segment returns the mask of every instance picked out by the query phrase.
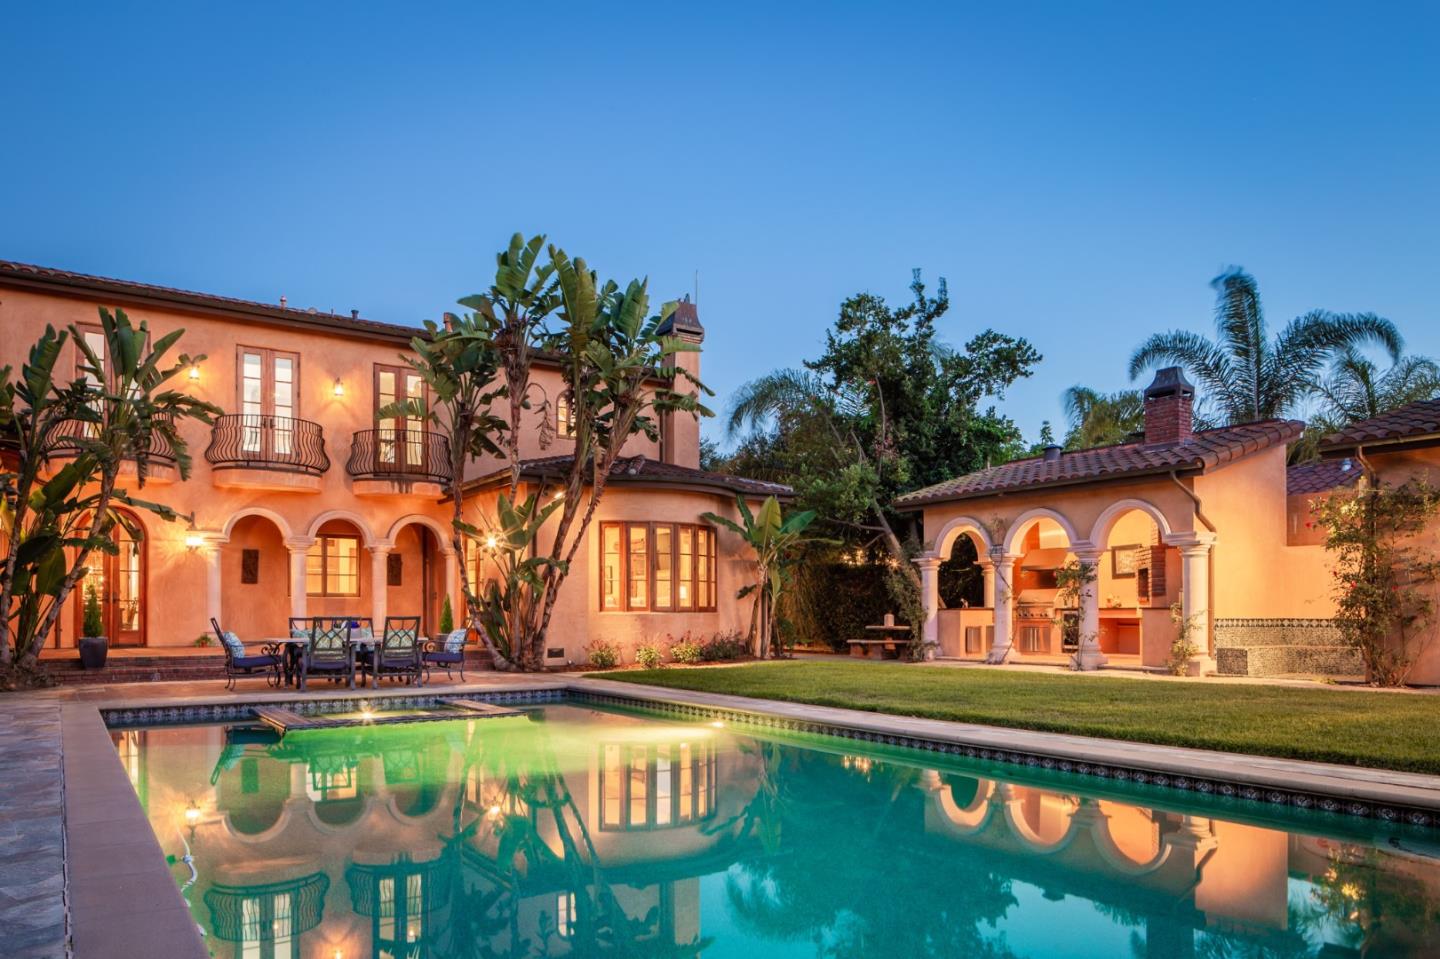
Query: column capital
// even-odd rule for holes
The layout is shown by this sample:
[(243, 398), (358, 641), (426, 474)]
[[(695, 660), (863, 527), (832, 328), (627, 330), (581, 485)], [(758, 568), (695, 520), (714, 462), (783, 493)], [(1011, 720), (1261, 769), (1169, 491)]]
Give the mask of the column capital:
[(390, 540), (376, 540), (365, 547), (374, 554), (379, 555), (387, 554), (393, 550), (395, 543)]
[(1165, 544), (1179, 549), (1183, 552), (1189, 551), (1196, 552), (1208, 551), (1217, 539), (1216, 534), (1208, 532), (1180, 531), (1168, 534), (1162, 537)]
[(1022, 558), (1023, 554), (1018, 552), (1008, 552), (1003, 545), (993, 547), (988, 551), (992, 561), (998, 563), (1013, 562)]
[(985, 570), (993, 569), (996, 561), (987, 554), (982, 553), (975, 559), (975, 564)]
[(1091, 564), (1097, 563), (1105, 551), (1105, 547), (1098, 547), (1087, 541), (1076, 541), (1070, 545), (1069, 551), (1074, 554), (1079, 562)]
[(314, 545), (315, 539), (312, 537), (291, 537), (284, 540), (285, 545), (292, 553), (308, 551), (309, 548)]
[(941, 557), (929, 554), (924, 554), (913, 559), (912, 562), (923, 571), (933, 571), (938, 569), (942, 562)]

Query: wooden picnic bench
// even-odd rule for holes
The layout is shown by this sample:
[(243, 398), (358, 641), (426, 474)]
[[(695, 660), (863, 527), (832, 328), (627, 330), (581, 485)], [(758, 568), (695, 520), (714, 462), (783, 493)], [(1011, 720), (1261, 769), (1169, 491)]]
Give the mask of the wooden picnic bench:
[(866, 626), (867, 638), (848, 640), (849, 655), (859, 658), (877, 658), (898, 659), (909, 646), (911, 641), (911, 630), (909, 626), (895, 623), (893, 614), (887, 613), (883, 624)]

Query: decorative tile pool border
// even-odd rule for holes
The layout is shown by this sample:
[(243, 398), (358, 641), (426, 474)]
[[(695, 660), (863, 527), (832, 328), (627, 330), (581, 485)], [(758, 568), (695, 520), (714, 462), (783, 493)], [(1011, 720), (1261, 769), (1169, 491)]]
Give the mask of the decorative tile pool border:
[(1075, 761), (1027, 751), (981, 747), (954, 742), (873, 731), (820, 722), (787, 718), (759, 712), (650, 700), (583, 690), (570, 690), (569, 701), (621, 706), (691, 719), (713, 721), (798, 733), (827, 735), (871, 743), (939, 753), (966, 758), (1195, 793), (1248, 804), (1286, 806), (1319, 813), (1367, 818), (1429, 829), (1440, 829), (1440, 814), (1399, 804), (1383, 804), (1343, 799), (1319, 793), (1261, 787), (1235, 780), (1177, 775), (1110, 763)]
[(274, 700), (255, 704), (232, 702), (170, 706), (101, 708), (100, 713), (108, 728), (256, 720), (254, 705), (284, 708), (306, 716), (370, 708), (428, 708), (452, 699), (470, 699), (502, 705), (542, 705), (568, 702), (618, 706), (702, 721), (719, 721), (757, 728), (829, 736), (979, 760), (1187, 792), (1248, 804), (1284, 806), (1325, 814), (1359, 817), (1430, 829), (1440, 829), (1440, 814), (1414, 807), (1339, 798), (1325, 794), (1255, 785), (1237, 780), (1178, 775), (1111, 763), (1079, 761), (1028, 751), (982, 747), (956, 742), (865, 730), (838, 724), (788, 718), (762, 712), (671, 702), (567, 688), (548, 688), (531, 690), (479, 691), (372, 696), (351, 694), (323, 699)]
[(381, 696), (347, 693), (338, 697), (271, 700), (255, 703), (234, 702), (189, 704), (181, 706), (109, 707), (99, 709), (106, 726), (113, 728), (257, 720), (256, 706), (284, 709), (306, 716), (351, 712), (367, 709), (416, 709), (429, 708), (456, 699), (477, 700), (498, 705), (539, 705), (564, 702), (568, 691), (560, 687), (530, 690), (494, 691), (474, 691), (447, 693), (387, 694)]

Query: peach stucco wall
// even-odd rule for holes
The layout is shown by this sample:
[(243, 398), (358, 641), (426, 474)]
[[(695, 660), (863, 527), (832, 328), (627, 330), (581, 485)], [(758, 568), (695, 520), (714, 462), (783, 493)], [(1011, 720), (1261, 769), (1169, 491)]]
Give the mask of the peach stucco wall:
[[(141, 494), (194, 517), (194, 530), (142, 513), (148, 561), (145, 643), (150, 646), (189, 645), (210, 627), (210, 548), (220, 551), (221, 619), (249, 642), (282, 633), (292, 609), (289, 544), (304, 546), (324, 527), (359, 535), (361, 597), (306, 599), (309, 615), (372, 615), (374, 587), (371, 547), (389, 548), (401, 557), (403, 586), (386, 588), (386, 612), (391, 615), (429, 614), (434, 627), (442, 589), (453, 595), (457, 622), (463, 618), (456, 580), (444, 582), (450, 510), (432, 490), (385, 489), (360, 496), (345, 466), (354, 432), (373, 428), (375, 364), (398, 365), (405, 344), (380, 336), (298, 328), (261, 317), (236, 317), (121, 301), (104, 300), (105, 307), (123, 306), (133, 321), (147, 320), (154, 335), (185, 329), (175, 353), (205, 354), (197, 381), (183, 377), (174, 384), (231, 412), (237, 409), (237, 349), (242, 346), (290, 351), (299, 355), (297, 417), (321, 424), (331, 466), (319, 480), (279, 472), (249, 471), (269, 488), (236, 488), (233, 471), (214, 471), (204, 457), (211, 429), (191, 422), (181, 428), (194, 463), (188, 482), (158, 474)], [(743, 564), (732, 537), (719, 537), (721, 613), (684, 616), (637, 615), (613, 621), (590, 611), (595, 590), (587, 557), (565, 590), (552, 629), (554, 642), (575, 659), (592, 636), (611, 631), (620, 639), (690, 629), (709, 631), (735, 627), (732, 598)], [(98, 301), (0, 285), (0, 364), (18, 368), (45, 325), (96, 324)], [(615, 516), (692, 522), (706, 509), (727, 510), (727, 500), (718, 494), (660, 492), (613, 487), (597, 520)], [(674, 418), (665, 451), (671, 462), (698, 466), (698, 430), (687, 415)], [(528, 457), (569, 453), (572, 441), (559, 437), (547, 447), (540, 445), (538, 400), (530, 429), (522, 432), (521, 452)], [(425, 595), (419, 526), (429, 527), (447, 541), (431, 547), (437, 595)], [(260, 549), (259, 581), (241, 584), (241, 555), (244, 548)], [(536, 367), (535, 390), (554, 400), (560, 380), (556, 370)], [(59, 646), (73, 646), (78, 626), (73, 607), (62, 616)], [(658, 459), (661, 444), (638, 436), (625, 451)], [(75, 348), (68, 344), (61, 370), (74, 370)], [(473, 466), (473, 473), (491, 472), (501, 464), (494, 460)], [(700, 355), (687, 353), (682, 362), (698, 373)], [(198, 535), (209, 545), (187, 549), (186, 537)]]

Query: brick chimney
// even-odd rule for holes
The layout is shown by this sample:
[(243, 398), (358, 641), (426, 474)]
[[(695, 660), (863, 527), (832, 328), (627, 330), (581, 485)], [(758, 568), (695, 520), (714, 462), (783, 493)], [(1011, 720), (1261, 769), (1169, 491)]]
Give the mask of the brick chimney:
[[(670, 412), (663, 415), (660, 424), (661, 438), (659, 454), (661, 462), (698, 469), (700, 444), (699, 425), (697, 418), (687, 413)], [(698, 307), (688, 296), (674, 303), (674, 309), (656, 330), (660, 335), (673, 336), (698, 347), (704, 342), (705, 331), (699, 320)], [(686, 370), (698, 379), (700, 375), (700, 351), (679, 352), (673, 357), (675, 365)], [(687, 390), (693, 394), (697, 392), (693, 387)]]
[(1172, 444), (1186, 441), (1193, 436), (1193, 410), (1194, 387), (1186, 378), (1179, 366), (1159, 369), (1152, 384), (1144, 390), (1144, 443), (1149, 444)]

